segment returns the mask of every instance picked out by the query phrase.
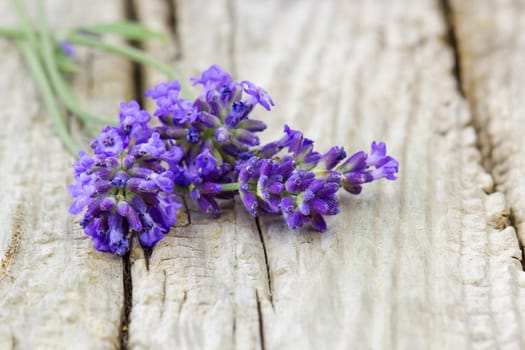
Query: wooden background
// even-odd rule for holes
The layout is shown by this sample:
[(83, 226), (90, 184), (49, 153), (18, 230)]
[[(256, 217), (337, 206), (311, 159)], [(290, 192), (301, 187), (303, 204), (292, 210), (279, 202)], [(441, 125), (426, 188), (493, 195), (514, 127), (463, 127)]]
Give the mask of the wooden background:
[[(127, 260), (96, 252), (78, 225), (79, 218), (68, 215), (67, 184), (72, 182), (71, 158), (58, 141), (36, 87), (15, 44), (0, 38), (0, 349), (352, 349), (525, 349), (525, 276), (521, 265), (525, 228), (525, 1), (515, 0), (133, 0), (47, 0), (46, 4), (54, 29), (132, 17), (170, 36), (168, 42), (150, 42), (143, 48), (168, 63), (176, 65), (186, 79), (216, 62), (239, 79), (249, 79), (267, 88), (277, 105), (271, 113), (256, 111), (270, 125), (264, 141), (280, 136), (284, 122), (302, 130), (323, 150), (336, 143), (349, 150), (368, 149), (371, 140), (383, 140), (400, 163), (399, 181), (369, 184), (360, 196), (342, 195), (342, 214), (329, 219), (329, 231), (320, 235), (309, 230), (291, 231), (279, 220), (262, 217), (255, 221), (235, 202), (225, 203), (224, 215), (214, 222), (190, 208), (188, 216), (154, 249), (148, 268), (139, 248)], [(75, 93), (91, 110), (117, 118), (119, 102), (133, 98), (164, 77), (101, 52), (78, 49), (77, 59), (83, 69), (73, 78)], [(17, 24), (9, 1), (0, 1), (0, 26)]]

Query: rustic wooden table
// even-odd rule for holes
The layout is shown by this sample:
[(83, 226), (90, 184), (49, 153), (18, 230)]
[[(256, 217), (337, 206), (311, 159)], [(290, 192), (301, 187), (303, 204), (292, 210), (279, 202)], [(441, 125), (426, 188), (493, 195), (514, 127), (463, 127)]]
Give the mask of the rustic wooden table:
[[(262, 217), (256, 222), (232, 201), (219, 220), (213, 221), (190, 209), (188, 217), (156, 247), (147, 266), (141, 249), (135, 249), (128, 260), (97, 252), (78, 226), (78, 219), (66, 213), (71, 201), (65, 188), (72, 181), (71, 158), (61, 146), (21, 54), (12, 42), (0, 38), (0, 349), (100, 349), (126, 347), (132, 349), (525, 349), (525, 278), (520, 247), (525, 241), (525, 34), (525, 1), (516, 0), (322, 0), (119, 0), (47, 0), (50, 19), (56, 29), (133, 17), (169, 36), (168, 42), (147, 44), (143, 48), (168, 63), (175, 63), (186, 78), (216, 62), (240, 79), (250, 79), (267, 88), (277, 105), (273, 112), (257, 112), (270, 125), (265, 141), (280, 135), (284, 122), (301, 129), (323, 149), (333, 144), (345, 145), (348, 150), (367, 149), (371, 140), (384, 140), (401, 164), (398, 182), (380, 182), (367, 186), (360, 197), (342, 196), (342, 214), (329, 219), (329, 232), (291, 231), (280, 221)], [(118, 105), (164, 77), (104, 53), (78, 49), (77, 59), (83, 68), (74, 78), (74, 92), (91, 110), (117, 118)], [(0, 26), (17, 23), (7, 0), (0, 2)]]

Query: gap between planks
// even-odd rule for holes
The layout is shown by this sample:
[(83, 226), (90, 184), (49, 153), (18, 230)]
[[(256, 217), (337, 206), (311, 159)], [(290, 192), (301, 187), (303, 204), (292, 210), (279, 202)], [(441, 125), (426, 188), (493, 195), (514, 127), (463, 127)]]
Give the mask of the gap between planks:
[[(495, 146), (490, 138), (483, 138), (482, 135), (485, 132), (484, 127), (488, 127), (481, 124), (475, 114), (476, 110), (473, 104), (474, 97), (471, 95), (471, 91), (466, 91), (463, 87), (464, 82), (461, 65), (461, 51), (458, 42), (458, 36), (456, 26), (457, 19), (451, 5), (450, 0), (440, 0), (441, 9), (445, 23), (447, 27), (447, 41), (449, 46), (453, 53), (454, 61), (453, 75), (456, 80), (457, 88), (458, 92), (467, 103), (468, 110), (471, 116), (471, 124), (476, 133), (476, 146), (481, 156), (481, 165), (483, 169), (492, 179), (494, 185), (490, 191), (485, 192), (490, 195), (496, 192), (496, 181), (495, 170), (496, 162), (492, 155), (491, 151)], [(523, 244), (519, 238), (519, 228), (516, 224), (515, 217), (511, 209), (509, 209), (509, 215), (503, 228), (510, 227), (514, 228), (516, 238), (519, 243), (519, 247), (522, 258), (520, 262), (523, 271), (525, 271), (525, 263), (524, 248)], [(505, 203), (508, 203), (506, 194), (503, 194), (505, 198)], [(483, 144), (483, 140), (486, 140), (485, 144)]]
[[(122, 309), (123, 311), (120, 328), (119, 338), (120, 349), (124, 350), (128, 348), (129, 334), (129, 327), (133, 296), (133, 283), (131, 269), (132, 260), (129, 252), (122, 257), (123, 263), (123, 293), (124, 291), (123, 305)], [(132, 76), (134, 99), (141, 105), (143, 105), (143, 91), (144, 87), (143, 78), (143, 68), (141, 64), (132, 61)], [(138, 21), (137, 10), (133, 0), (124, 0), (124, 15), (126, 20)], [(128, 44), (138, 49), (142, 49), (141, 44), (137, 41), (128, 41)], [(148, 263), (148, 257), (146, 257), (146, 263)]]
[[(454, 64), (453, 75), (456, 80), (458, 92), (468, 101), (468, 95), (466, 98), (462, 87), (462, 83), (460, 61), (460, 52), (457, 46), (456, 33), (454, 27), (454, 21), (449, 2), (448, 0), (441, 0), (440, 3), (442, 8), (444, 20), (447, 26), (447, 40), (450, 48), (454, 55)], [(268, 258), (266, 248), (258, 219), (257, 218), (256, 223), (264, 254), (266, 264), (268, 283), (270, 301), (273, 307), (272, 294), (272, 283), (270, 273), (270, 267), (268, 263)], [(236, 70), (236, 66), (234, 58), (235, 46), (235, 31), (232, 30), (229, 44), (230, 64), (230, 69), (234, 74)], [(257, 309), (260, 323), (259, 325), (260, 329), (261, 345), (264, 350), (264, 328), (260, 302), (258, 294), (256, 290)], [(235, 26), (235, 10), (232, 5), (232, 1), (227, 1), (228, 13), (232, 26)], [(142, 79), (135, 74), (135, 88), (137, 93), (137, 97), (141, 96), (142, 90)], [(173, 25), (170, 29), (174, 36), (177, 37), (176, 16), (173, 16), (173, 20), (169, 20)], [(480, 139), (479, 135), (481, 131), (481, 126), (475, 124), (475, 118), (473, 118), (474, 128), (476, 132), (478, 144)], [(171, 0), (165, 0), (170, 6), (171, 16), (175, 11), (175, 2)], [(485, 166), (484, 169), (494, 179), (492, 167)], [(513, 226), (515, 229), (511, 214), (508, 225)], [(481, 144), (476, 145), (482, 155), (481, 148)], [(133, 5), (131, 0), (127, 0), (127, 4)], [(472, 115), (473, 110), (469, 104), (469, 110)], [(482, 165), (487, 163), (484, 158)], [(494, 189), (488, 193), (493, 193)], [(131, 284), (131, 274), (129, 274)], [(181, 54), (179, 49), (179, 56)]]

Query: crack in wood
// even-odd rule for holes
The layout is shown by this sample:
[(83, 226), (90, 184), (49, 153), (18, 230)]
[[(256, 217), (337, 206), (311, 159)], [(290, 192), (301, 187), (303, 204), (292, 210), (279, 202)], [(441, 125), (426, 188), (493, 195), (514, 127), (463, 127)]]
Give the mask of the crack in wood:
[(181, 197), (182, 199), (182, 203), (186, 212), (188, 221), (188, 225), (184, 225), (186, 226), (191, 225), (192, 221), (191, 220), (191, 214), (188, 205), (187, 201), (186, 196), (182, 195)]
[(185, 290), (183, 293), (183, 297), (179, 306), (178, 313), (179, 317), (180, 317), (183, 307), (187, 300), (187, 294), (189, 293)]
[(227, 0), (226, 7), (227, 5), (227, 18), (230, 24), (230, 31), (228, 36), (227, 49), (231, 74), (235, 77), (237, 76), (237, 68), (235, 56), (235, 49), (236, 45), (235, 45), (237, 26), (237, 17), (236, 19), (234, 0)]
[[(120, 337), (120, 349), (124, 350), (127, 349), (129, 338), (129, 331), (130, 317), (132, 306), (133, 284), (131, 270), (131, 262), (130, 251), (123, 258), (123, 292), (124, 296), (123, 301), (123, 313), (121, 318)], [(132, 65), (132, 71), (134, 91), (135, 98), (138, 103), (142, 105), (143, 101), (143, 72), (140, 64), (133, 62)], [(128, 20), (138, 21), (136, 7), (133, 0), (124, 0), (124, 17)], [(140, 43), (136, 41), (129, 41), (130, 46), (141, 49)], [(149, 259), (148, 252), (144, 250), (147, 270), (149, 270)]]
[(141, 245), (141, 247), (143, 251), (144, 256), (146, 265), (146, 269), (149, 273), (150, 267), (150, 259), (153, 252), (153, 248), (149, 247), (146, 247)]
[(177, 4), (176, 0), (165, 0), (165, 2), (168, 13), (166, 24), (171, 37), (174, 39), (176, 48), (177, 48), (174, 59), (178, 61), (182, 60), (183, 56), (181, 41), (180, 35), (178, 31)]
[[(143, 94), (143, 89), (144, 85), (143, 78), (143, 68), (140, 64), (136, 62), (132, 62), (132, 72), (134, 87), (134, 96), (137, 102), (142, 106), (144, 101)], [(133, 0), (125, 0), (124, 4), (125, 18), (132, 21), (138, 21), (137, 9), (135, 4)], [(143, 48), (140, 42), (133, 40), (129, 40), (128, 44), (133, 47), (142, 50)]]
[(120, 335), (120, 349), (124, 350), (127, 349), (128, 342), (129, 338), (129, 330), (130, 316), (132, 305), (132, 292), (133, 288), (132, 281), (130, 252), (123, 256), (123, 289), (124, 293), (123, 308), (123, 313), (121, 318)]
[(457, 89), (461, 96), (465, 98), (465, 93), (463, 89), (463, 83), (461, 67), (461, 62), (459, 58), (459, 53), (457, 36), (456, 32), (454, 28), (454, 21), (453, 12), (451, 8), (449, 0), (441, 0), (440, 3), (443, 16), (447, 30), (446, 36), (446, 40), (450, 47), (454, 56), (453, 65), (453, 74), (456, 79)]
[(19, 247), (22, 233), (22, 218), (23, 208), (21, 203), (19, 203), (16, 208), (14, 216), (14, 221), (12, 227), (12, 232), (10, 240), (5, 252), (3, 256), (0, 260), (0, 279), (4, 278), (8, 273), (11, 266), (14, 260)]
[(232, 349), (236, 349), (236, 337), (237, 323), (236, 319), (237, 315), (236, 314), (236, 310), (234, 307), (233, 311), (232, 320)]
[[(512, 226), (515, 230), (517, 236), (518, 234), (518, 225), (516, 221), (516, 217), (514, 212), (513, 212), (512, 208), (509, 208), (508, 222), (508, 226)], [(524, 246), (520, 240), (518, 235), (518, 240), (519, 248), (521, 252), (521, 259), (518, 259), (522, 267), (522, 270), (525, 271), (525, 261), (524, 250)]]
[(266, 268), (266, 273), (268, 289), (268, 294), (270, 303), (272, 307), (273, 308), (274, 308), (273, 297), (273, 285), (271, 277), (270, 267), (268, 257), (267, 250), (260, 223), (260, 218), (257, 216), (255, 219), (255, 221), (258, 233), (261, 243), (264, 255), (264, 259)]
[(165, 269), (162, 269), (163, 276), (162, 281), (162, 289), (161, 304), (162, 306), (160, 314), (160, 319), (163, 320), (164, 318), (165, 311), (167, 308), (166, 302), (167, 298), (167, 274)]
[(264, 322), (262, 313), (261, 304), (259, 297), (258, 291), (256, 289), (255, 292), (257, 306), (257, 310), (259, 329), (259, 335), (260, 345), (262, 350), (265, 350), (265, 346), (264, 327)]
[[(476, 142), (475, 146), (478, 150), (481, 156), (480, 164), (484, 171), (491, 176), (494, 184), (492, 188), (487, 194), (496, 193), (497, 188), (495, 168), (497, 163), (493, 156), (494, 142), (486, 129), (488, 125), (483, 125), (476, 116), (474, 102), (475, 96), (471, 96), (470, 91), (463, 90), (463, 81), (461, 69), (461, 51), (458, 42), (458, 36), (456, 32), (454, 12), (450, 4), (450, 0), (441, 0), (441, 6), (445, 23), (447, 27), (447, 37), (450, 49), (452, 50), (454, 57), (454, 76), (456, 79), (458, 90), (462, 97), (466, 100), (471, 117), (471, 125), (476, 134)], [(516, 223), (516, 219), (510, 207), (510, 213), (508, 220), (508, 225), (513, 227), (516, 233), (517, 240), (522, 254), (522, 261), (521, 259), (522, 270), (525, 271), (525, 264), (523, 260), (524, 247), (519, 238), (519, 227)], [(505, 197), (508, 195), (503, 193)]]

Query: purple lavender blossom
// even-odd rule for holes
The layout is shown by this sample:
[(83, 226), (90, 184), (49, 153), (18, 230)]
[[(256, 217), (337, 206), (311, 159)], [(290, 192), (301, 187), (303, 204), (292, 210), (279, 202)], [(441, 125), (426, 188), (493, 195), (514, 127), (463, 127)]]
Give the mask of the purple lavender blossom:
[(136, 234), (142, 247), (153, 247), (175, 223), (181, 205), (173, 191), (184, 190), (196, 202), (201, 210), (213, 217), (220, 216), (219, 200), (239, 194), (245, 208), (253, 217), (262, 212), (282, 216), (289, 228), (296, 229), (308, 224), (317, 231), (327, 231), (326, 217), (340, 213), (337, 194), (341, 188), (353, 194), (360, 194), (363, 184), (384, 178), (390, 180), (396, 179), (399, 163), (388, 154), (384, 143), (372, 142), (370, 154), (360, 151), (348, 156), (343, 147), (333, 146), (325, 154), (315, 151), (313, 141), (304, 137), (302, 133), (285, 125), (283, 137), (261, 146), (258, 133), (266, 129), (265, 122), (249, 118), (257, 104), (269, 110), (275, 103), (264, 89), (248, 81), (237, 82), (217, 65), (212, 65), (197, 78), (191, 78), (192, 84), (202, 86), (199, 96), (192, 101), (180, 97), (181, 84), (177, 81), (164, 82), (147, 91), (145, 95), (155, 101), (157, 107), (153, 114), (161, 122), (153, 127), (149, 126), (152, 116), (135, 101), (121, 104), (119, 127), (104, 127), (98, 137), (89, 144), (95, 154), (79, 153), (79, 159), (74, 165), (75, 183), (68, 188), (74, 200), (70, 208), (72, 214), (84, 213), (80, 223), (87, 234), (92, 237), (96, 249), (122, 255), (129, 251), (132, 237)]
[(75, 54), (75, 50), (73, 45), (70, 41), (66, 40), (60, 40), (58, 44), (59, 49), (67, 56), (69, 57), (73, 57)]
[[(185, 163), (189, 165), (204, 147), (217, 149), (220, 156), (219, 162), (224, 161), (233, 166), (238, 156), (243, 153), (249, 152), (250, 148), (259, 144), (257, 133), (262, 131), (267, 127), (262, 121), (250, 119), (249, 116), (259, 98), (261, 105), (268, 109), (273, 103), (266, 91), (247, 81), (240, 83), (235, 82), (231, 76), (217, 65), (213, 65), (203, 72), (200, 78), (192, 78), (193, 85), (201, 85), (202, 89), (198, 98), (193, 102), (178, 97), (180, 85), (162, 83), (147, 91), (146, 96), (153, 98), (156, 102), (158, 107), (154, 114), (159, 117), (162, 126), (156, 128), (162, 138), (175, 141), (184, 151), (186, 155)], [(243, 90), (249, 95), (243, 100)], [(257, 97), (251, 96), (257, 92)], [(262, 91), (264, 96), (260, 97)]]
[(172, 113), (174, 108), (177, 106), (179, 94), (181, 89), (181, 84), (177, 81), (172, 81), (170, 82), (164, 82), (157, 84), (154, 88), (150, 89), (145, 92), (145, 96), (149, 97), (155, 100), (158, 108), (155, 112), (155, 116), (159, 117), (162, 120)]
[(253, 216), (257, 215), (259, 209), (264, 212), (275, 214), (282, 214), (289, 227), (293, 229), (299, 228), (305, 223), (310, 223), (314, 229), (322, 232), (326, 230), (326, 223), (323, 216), (337, 214), (339, 210), (337, 203), (336, 193), (340, 184), (328, 178), (317, 178), (313, 172), (300, 168), (293, 158), (288, 155), (278, 160), (252, 158), (240, 165), (239, 179), (240, 183), (240, 196), (248, 212)]
[(86, 233), (92, 237), (96, 249), (122, 255), (129, 251), (131, 236), (136, 233), (142, 246), (153, 247), (176, 222), (176, 213), (181, 206), (172, 192), (174, 185), (172, 172), (169, 168), (180, 161), (182, 153), (178, 147), (161, 140), (159, 134), (151, 130), (146, 124), (150, 119), (149, 114), (141, 109), (137, 102), (132, 101), (128, 104), (121, 103), (120, 122), (119, 127), (105, 127), (98, 138), (92, 141), (91, 146), (95, 155), (90, 156), (85, 152), (78, 153), (80, 158), (74, 165), (75, 183), (69, 186), (69, 191), (74, 200), (69, 210), (71, 214), (78, 214), (84, 211), (84, 215), (80, 223)]
[(268, 94), (263, 88), (256, 85), (248, 81), (242, 81), (241, 85), (244, 91), (249, 95), (252, 95), (248, 102), (251, 104), (258, 103), (268, 110), (270, 110), (272, 105), (274, 107), (274, 102)]
[(214, 64), (207, 69), (202, 74), (200, 78), (191, 78), (192, 85), (200, 84), (203, 88), (201, 92), (201, 96), (204, 96), (210, 91), (218, 90), (224, 87), (226, 87), (231, 90), (229, 85), (234, 84), (233, 79), (230, 74), (222, 70), (219, 66)]
[[(161, 83), (145, 94), (156, 101), (157, 109), (154, 113), (162, 124), (154, 129), (164, 141), (176, 143), (184, 153), (181, 161), (170, 169), (174, 174), (174, 181), (177, 186), (189, 187), (192, 198), (198, 202), (202, 210), (216, 217), (219, 213), (219, 207), (214, 198), (216, 194), (208, 193), (210, 189), (203, 189), (201, 185), (210, 183), (219, 184), (236, 182), (235, 164), (240, 159), (247, 159), (253, 156), (252, 149), (260, 144), (257, 134), (266, 129), (265, 123), (259, 120), (250, 119), (250, 114), (257, 102), (268, 109), (273, 102), (265, 90), (247, 81), (240, 83), (234, 81), (230, 74), (224, 71), (218, 65), (212, 65), (198, 78), (191, 78), (193, 85), (201, 85), (202, 89), (198, 97), (193, 102), (179, 97), (180, 85)], [(200, 167), (204, 158), (214, 161), (205, 169)], [(248, 95), (243, 99), (243, 91)], [(223, 197), (228, 195), (219, 194)]]
[(219, 198), (231, 198), (233, 193), (222, 193), (221, 184), (236, 182), (236, 174), (228, 163), (223, 162), (219, 165), (217, 160), (208, 149), (205, 149), (196, 156), (194, 161), (185, 165), (181, 164), (175, 171), (174, 182), (179, 186), (188, 188), (192, 199), (195, 200), (201, 210), (205, 213), (213, 217), (218, 217), (220, 214), (220, 209), (216, 199)]
[[(280, 140), (270, 143), (259, 148), (256, 157), (238, 163), (239, 173), (239, 192), (244, 205), (250, 214), (254, 216), (260, 211), (275, 214), (281, 214), (289, 227), (295, 229), (308, 222), (315, 230), (323, 232), (328, 228), (324, 217), (338, 214), (340, 209), (337, 200), (337, 191), (342, 187), (349, 192), (356, 194), (361, 192), (361, 184), (382, 178), (393, 180), (398, 170), (398, 162), (386, 154), (386, 144), (373, 142), (370, 156), (361, 150), (346, 159), (346, 153), (342, 147), (335, 146), (322, 155), (314, 150), (313, 141), (303, 137), (302, 133), (285, 126), (284, 130), (285, 134)], [(275, 156), (285, 150), (284, 156)]]
[(342, 176), (341, 186), (348, 192), (354, 194), (359, 194), (362, 189), (362, 184), (383, 178), (390, 180), (395, 180), (399, 165), (398, 161), (390, 156), (386, 155), (386, 146), (384, 142), (378, 143), (373, 141), (371, 145), (371, 151), (369, 155), (362, 151), (357, 152), (349, 157), (340, 165), (336, 169)]
[(121, 111), (120, 109), (119, 118), (120, 118), (119, 129), (120, 134), (141, 139), (144, 137), (147, 137), (150, 132), (147, 124), (151, 119), (150, 114), (146, 111), (141, 109), (137, 101), (133, 100), (127, 104), (123, 102), (120, 105)]

